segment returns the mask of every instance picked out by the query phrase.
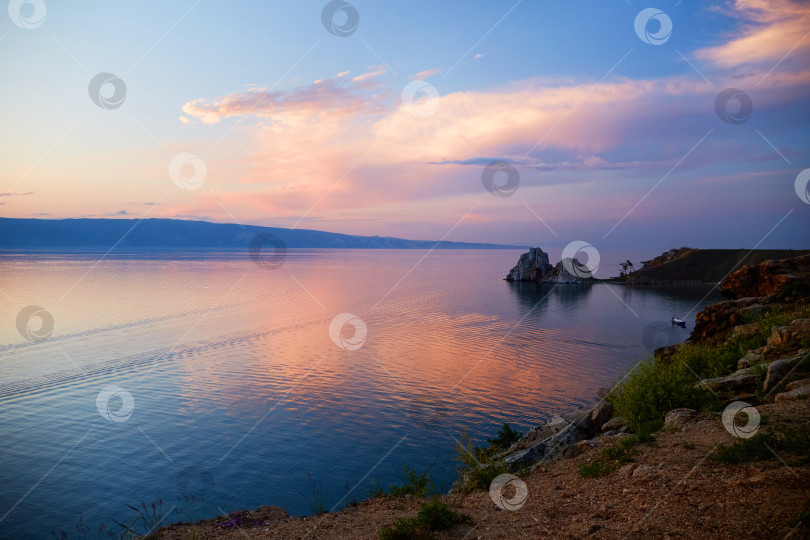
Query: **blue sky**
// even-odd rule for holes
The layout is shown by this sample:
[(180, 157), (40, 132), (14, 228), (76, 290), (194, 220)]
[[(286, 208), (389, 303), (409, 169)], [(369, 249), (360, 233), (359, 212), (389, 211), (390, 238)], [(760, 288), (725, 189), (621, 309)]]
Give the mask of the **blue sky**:
[[(321, 22), (326, 2), (200, 2), (77, 3), (49, 2), (39, 25), (34, 3), (22, 4), (22, 19), (34, 21), (35, 28), (20, 28), (9, 15), (0, 21), (0, 66), (4, 74), (0, 215), (11, 217), (170, 217), (320, 229), (346, 233), (559, 246), (580, 238), (600, 247), (670, 248), (681, 244), (705, 247), (809, 247), (810, 208), (794, 191), (796, 176), (809, 165), (810, 8), (803, 2), (750, 0), (645, 4), (634, 1), (508, 2), (351, 2), (360, 19), (356, 31), (344, 38), (330, 34)], [(492, 196), (481, 183), (484, 166), (499, 159), (518, 170), (521, 187), (510, 197)], [(112, 109), (100, 108), (88, 95), (88, 82), (99, 72), (113, 73), (127, 85), (122, 106)], [(753, 102), (752, 114), (738, 125), (725, 123), (715, 111), (715, 96), (728, 87), (740, 88)], [(671, 35), (660, 45), (645, 43), (633, 28), (638, 13), (654, 6), (673, 22)], [(411, 100), (405, 91), (414, 80), (430, 91)], [(182, 174), (168, 170), (177, 155), (186, 156)], [(191, 188), (176, 175), (201, 180)], [(653, 20), (645, 28), (654, 34), (659, 24)]]

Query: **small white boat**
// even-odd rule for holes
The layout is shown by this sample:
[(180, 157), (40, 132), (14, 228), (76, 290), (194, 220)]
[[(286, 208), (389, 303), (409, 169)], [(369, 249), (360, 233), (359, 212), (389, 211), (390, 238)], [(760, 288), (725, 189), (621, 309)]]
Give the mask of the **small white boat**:
[(671, 320), (672, 325), (676, 325), (678, 326), (685, 327), (686, 323), (686, 321), (681, 319), (676, 316), (673, 316)]

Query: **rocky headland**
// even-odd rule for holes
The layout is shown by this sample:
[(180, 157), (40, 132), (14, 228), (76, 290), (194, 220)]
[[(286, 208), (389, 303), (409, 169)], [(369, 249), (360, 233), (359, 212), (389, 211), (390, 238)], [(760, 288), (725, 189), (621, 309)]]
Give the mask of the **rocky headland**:
[[(656, 356), (642, 361), (623, 379), (605, 390), (593, 406), (558, 413), (519, 436), (505, 429), (486, 447), (463, 446), (458, 449), (462, 465), (459, 478), (450, 493), (429, 498), (404, 490), (355, 503), (338, 512), (295, 518), (275, 506), (240, 512), (192, 524), (177, 524), (158, 530), (154, 538), (586, 538), (810, 538), (810, 279), (810, 256), (768, 260), (733, 272), (719, 285), (729, 300), (708, 307), (697, 316), (698, 323), (687, 343), (655, 352)], [(513, 280), (543, 281), (561, 276), (542, 250), (532, 250), (509, 272)], [(436, 504), (447, 510), (436, 521)]]
[(518, 262), (509, 272), (505, 278), (508, 281), (528, 281), (546, 283), (593, 283), (597, 281), (588, 267), (575, 258), (565, 258), (553, 266), (550, 264), (548, 254), (540, 248), (536, 247), (521, 255)]

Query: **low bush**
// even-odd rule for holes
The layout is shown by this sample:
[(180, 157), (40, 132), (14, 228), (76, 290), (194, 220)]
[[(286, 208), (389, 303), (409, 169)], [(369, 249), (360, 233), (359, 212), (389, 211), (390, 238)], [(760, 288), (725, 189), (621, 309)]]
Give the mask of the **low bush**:
[(373, 497), (378, 497), (386, 495), (400, 496), (405, 495), (427, 496), (437, 494), (437, 489), (428, 472), (422, 473), (418, 473), (416, 470), (406, 465), (403, 468), (405, 480), (403, 484), (399, 486), (390, 484), (387, 490), (372, 480), (373, 488), (369, 490), (369, 494)]
[(598, 458), (591, 462), (583, 462), (578, 465), (578, 475), (583, 478), (598, 478), (609, 475), (612, 472), (618, 468), (618, 464), (609, 462), (601, 458)]
[(666, 413), (674, 408), (685, 407), (701, 410), (717, 406), (717, 398), (711, 393), (696, 387), (697, 379), (684, 365), (678, 362), (663, 362), (653, 357), (641, 361), (629, 375), (609, 392), (608, 398), (613, 404), (618, 415), (627, 419), (632, 429), (636, 432), (643, 423), (653, 421), (661, 421)]
[(786, 460), (789, 454), (798, 455), (800, 464), (807, 463), (810, 459), (810, 426), (806, 424), (794, 425), (781, 425), (769, 427), (767, 431), (760, 432), (752, 437), (739, 439), (731, 445), (719, 444), (712, 457), (717, 461), (724, 463), (737, 463), (747, 461), (770, 460), (779, 458)]
[(379, 535), (382, 540), (425, 540), (433, 538), (432, 532), (452, 529), (455, 525), (464, 523), (471, 524), (473, 519), (468, 515), (453, 511), (445, 504), (439, 500), (433, 500), (423, 505), (415, 518), (400, 518), (396, 520), (393, 526), (387, 526), (379, 531)]
[(456, 446), (457, 460), (459, 464), (458, 473), (461, 480), (461, 491), (468, 493), (478, 489), (488, 490), (492, 480), (501, 474), (510, 472), (509, 466), (501, 460), (495, 459), (494, 455), (501, 451), (501, 447), (490, 444), (489, 446), (481, 447), (475, 445), (466, 431), (461, 434), (461, 439)]

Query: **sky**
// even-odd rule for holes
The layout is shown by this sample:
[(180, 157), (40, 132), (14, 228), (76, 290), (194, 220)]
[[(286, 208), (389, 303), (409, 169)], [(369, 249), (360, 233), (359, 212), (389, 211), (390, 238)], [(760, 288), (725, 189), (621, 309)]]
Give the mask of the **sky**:
[(637, 0), (378, 2), (273, 1), (73, 2), (12, 0), (0, 22), (0, 108), (0, 216), (52, 219), (74, 217), (144, 218), (163, 217), (322, 230), (354, 234), (560, 247), (579, 240), (604, 249), (667, 249), (680, 246), (732, 248), (810, 248), (810, 208), (805, 171), (810, 163), (810, 3), (785, 0), (678, 1), (641, 2)]

